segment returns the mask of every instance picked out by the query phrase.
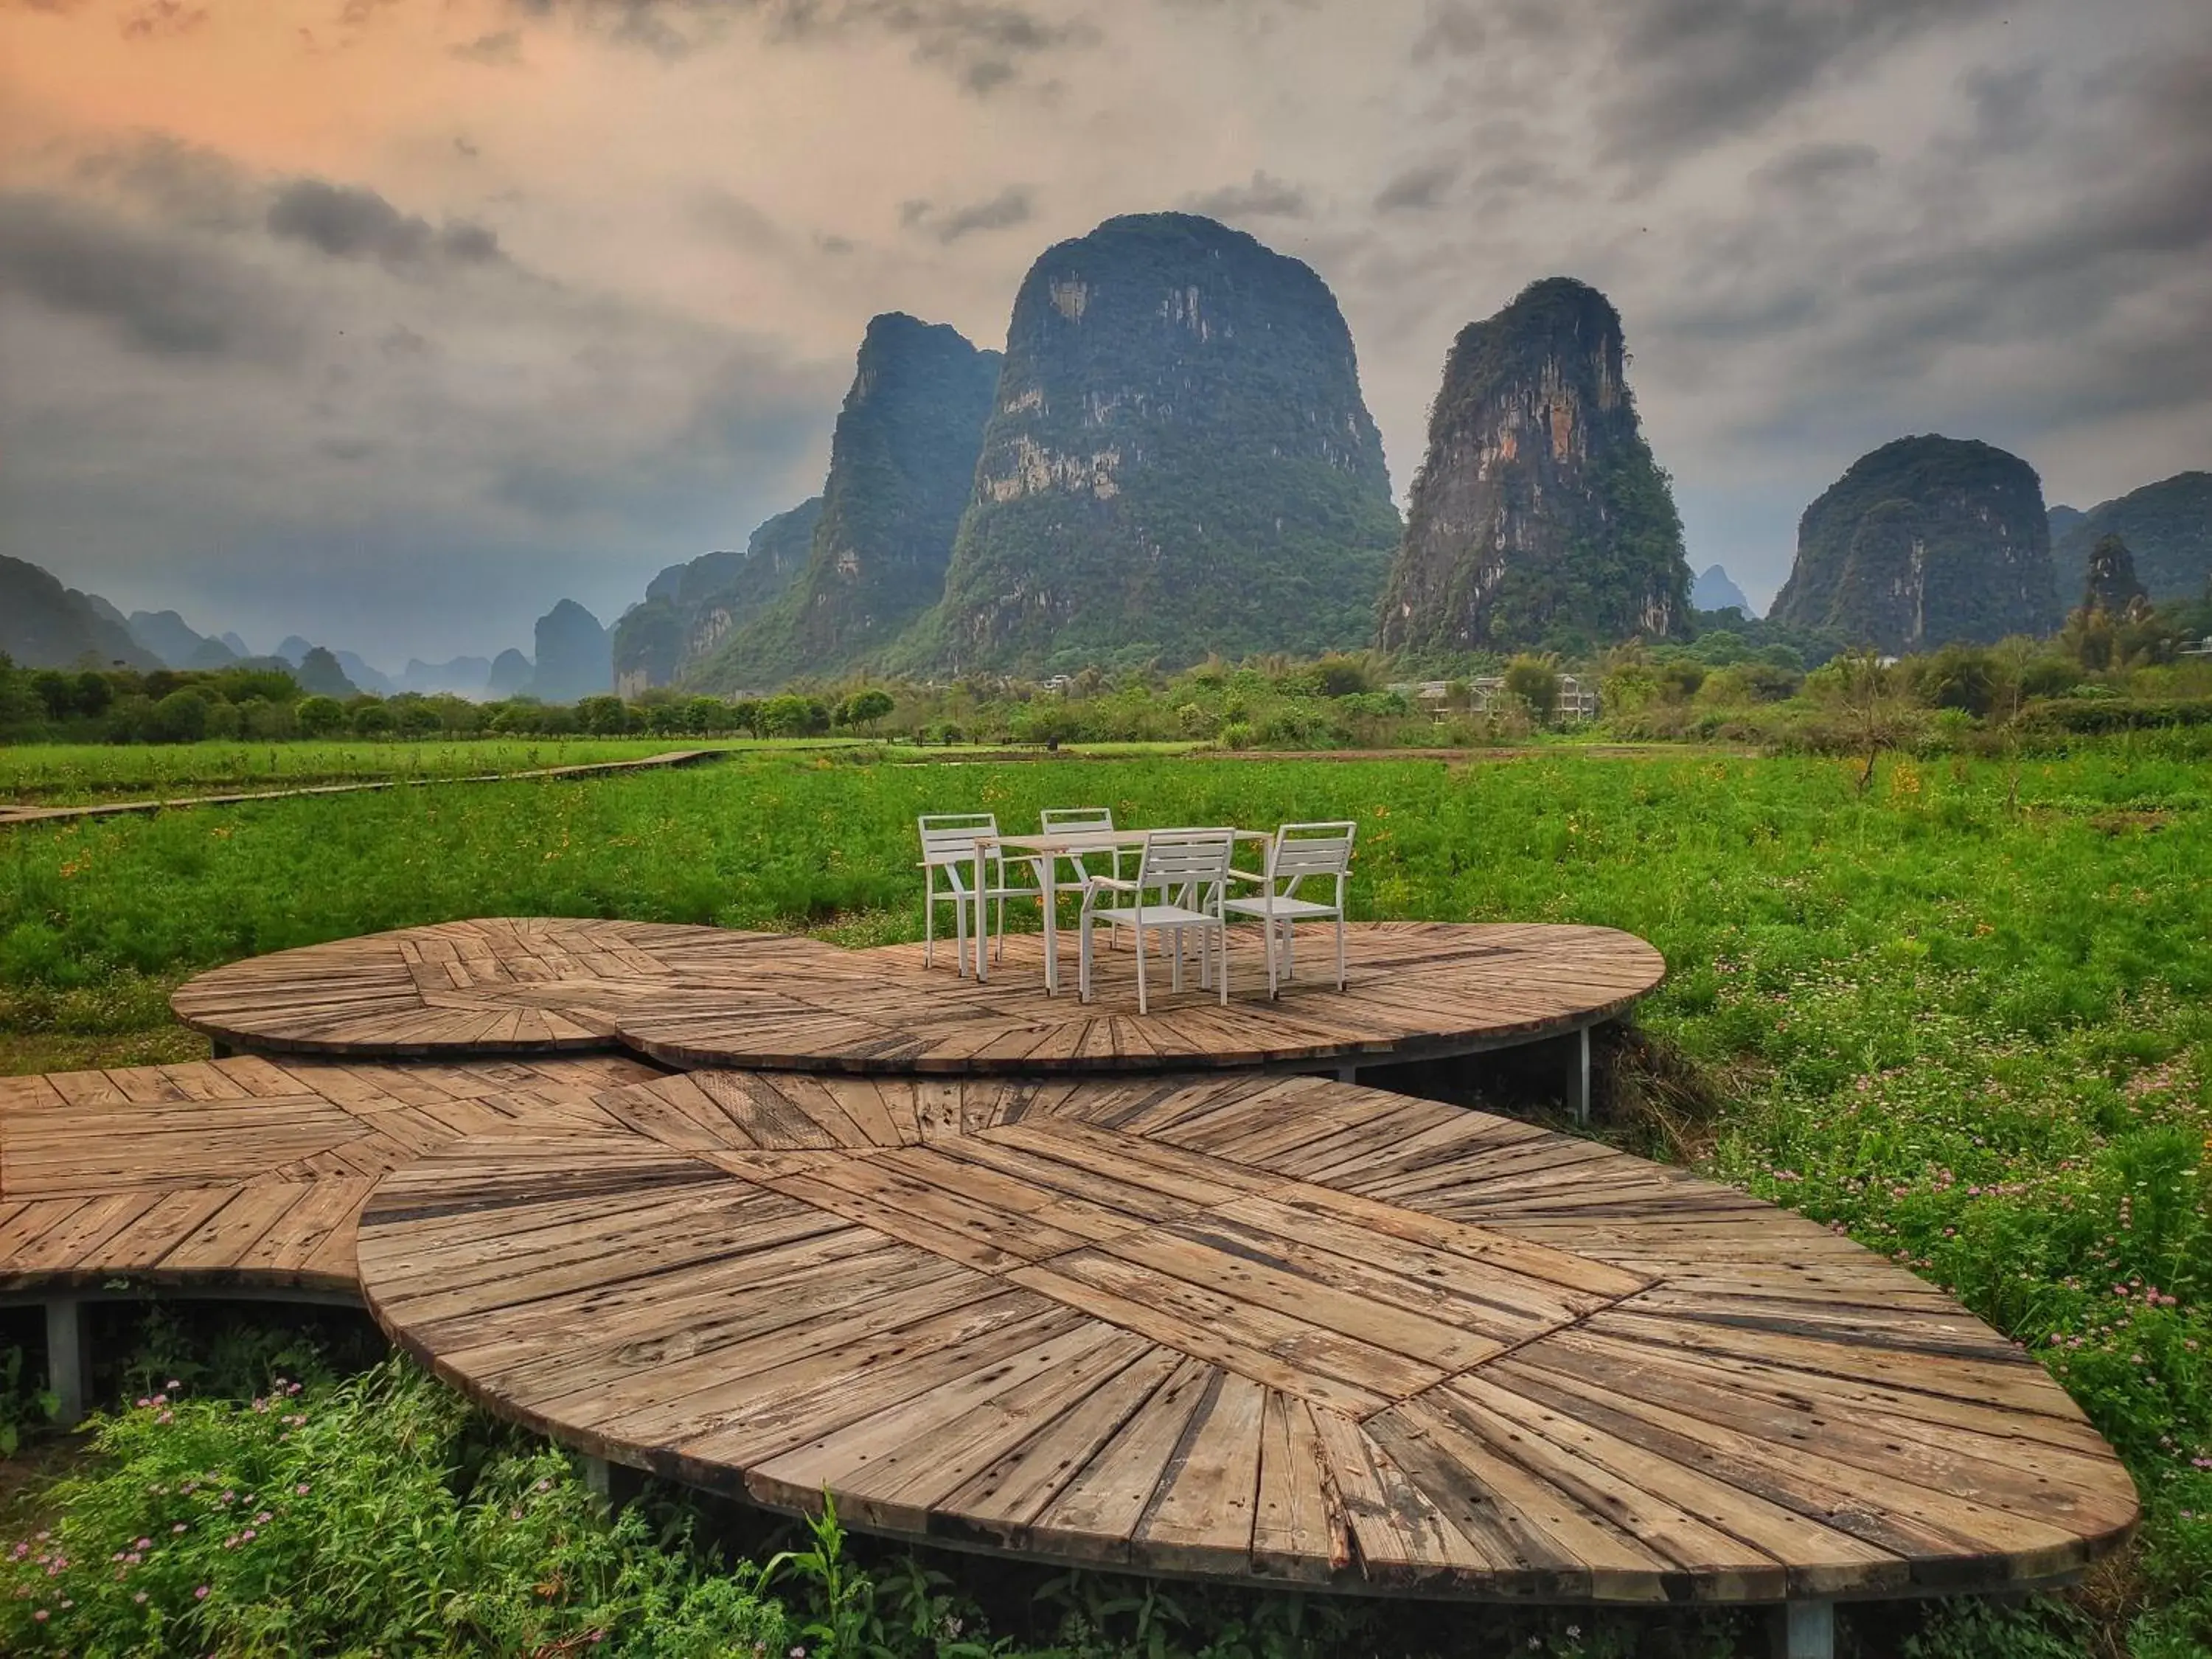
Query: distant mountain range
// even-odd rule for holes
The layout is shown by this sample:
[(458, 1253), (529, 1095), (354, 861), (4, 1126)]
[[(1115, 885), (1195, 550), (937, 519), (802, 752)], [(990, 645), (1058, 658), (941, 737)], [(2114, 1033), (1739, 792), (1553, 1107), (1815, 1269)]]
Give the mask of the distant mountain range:
[(1693, 578), (1691, 588), (1691, 604), (1698, 611), (1710, 612), (1735, 608), (1748, 619), (1757, 614), (1748, 599), (1723, 566), (1714, 563)]

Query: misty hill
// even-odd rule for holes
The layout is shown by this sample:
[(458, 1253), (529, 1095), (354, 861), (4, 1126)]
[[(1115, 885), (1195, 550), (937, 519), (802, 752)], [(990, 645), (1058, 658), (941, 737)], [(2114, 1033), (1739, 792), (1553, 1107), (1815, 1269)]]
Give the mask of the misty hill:
[(611, 635), (589, 611), (572, 599), (563, 599), (535, 623), (535, 672), (528, 690), (542, 702), (568, 703), (586, 696), (611, 693), (614, 684)]
[(883, 651), (942, 596), (955, 536), (973, 491), (978, 452), (1000, 375), (1001, 354), (976, 349), (954, 329), (894, 313), (872, 319), (856, 357), (855, 374), (834, 430), (830, 462), (804, 568), (771, 605), (732, 634), (696, 678), (719, 690), (772, 685), (802, 673), (832, 674)]
[(1016, 297), (994, 406), (982, 434), (972, 495), (952, 547), (942, 599), (896, 657), (953, 666), (1052, 667), (1122, 657), (1187, 662), (1211, 652), (1315, 651), (1364, 641), (1396, 528), (1378, 434), (1360, 395), (1353, 344), (1333, 295), (1313, 270), (1210, 219), (1170, 212), (1116, 218), (1047, 251), (1030, 268)]
[(1450, 349), (1431, 415), (1427, 452), (1413, 488), (1402, 544), (1382, 599), (1379, 635), (1384, 647), (1445, 653), (1558, 642), (1596, 643), (1676, 632), (1689, 605), (1690, 577), (1671, 490), (1644, 439), (1626, 377), (1620, 316), (1601, 292), (1569, 277), (1534, 283), (1497, 315), (1464, 328)]
[(2107, 533), (2098, 539), (2088, 557), (2080, 607), (2084, 611), (2102, 611), (2115, 617), (2133, 617), (2149, 603), (2149, 595), (2139, 578), (2137, 566), (2125, 541), (2118, 534)]
[(103, 668), (118, 663), (144, 671), (161, 667), (160, 659), (135, 640), (118, 612), (105, 601), (66, 587), (43, 568), (0, 555), (0, 651), (20, 665), (35, 668), (66, 668), (87, 663)]
[(436, 665), (410, 658), (396, 684), (400, 691), (429, 695), (447, 694), (472, 699), (484, 697), (492, 667), (492, 659), (478, 656), (462, 655)]
[(790, 587), (805, 566), (823, 501), (818, 496), (768, 520), (752, 532), (744, 551), (713, 551), (687, 563), (666, 568), (647, 586), (646, 601), (628, 610), (615, 625), (612, 647), (617, 683), (626, 696), (684, 678), (708, 659), (733, 631), (749, 623)]
[(2121, 536), (2133, 556), (2136, 573), (2154, 603), (2203, 598), (2212, 585), (2212, 472), (2190, 471), (2146, 486), (2077, 515), (2062, 529), (2057, 508), (2051, 513), (2054, 571), (2060, 592), (2070, 594), (2081, 589), (2092, 548), (2106, 535)]
[(131, 613), (125, 623), (132, 637), (172, 669), (216, 670), (235, 662), (247, 653), (234, 650), (220, 638), (203, 635), (190, 627), (177, 611), (149, 612), (141, 611)]
[(1792, 627), (1831, 629), (1852, 641), (1899, 654), (1954, 642), (1990, 642), (2012, 634), (2048, 634), (2060, 621), (2049, 549), (2049, 526), (2039, 477), (2027, 462), (1988, 444), (1929, 434), (1899, 439), (1862, 457), (1802, 515), (1795, 568), (1772, 607), (1771, 619)]
[(534, 666), (530, 659), (518, 650), (509, 648), (501, 651), (493, 661), (483, 690), (483, 696), (495, 700), (514, 696), (526, 690), (534, 674)]
[[(399, 689), (388, 676), (368, 664), (354, 652), (333, 649), (330, 653), (349, 684), (349, 696), (355, 690), (369, 692), (380, 696), (390, 696)], [(277, 646), (276, 656), (296, 666), (302, 665), (309, 653), (319, 648), (300, 635), (289, 635)]]
[(1754, 614), (1752, 605), (1741, 589), (1721, 565), (1715, 563), (1692, 579), (1689, 602), (1700, 611), (1717, 611), (1731, 608), (1738, 610), (1748, 619)]

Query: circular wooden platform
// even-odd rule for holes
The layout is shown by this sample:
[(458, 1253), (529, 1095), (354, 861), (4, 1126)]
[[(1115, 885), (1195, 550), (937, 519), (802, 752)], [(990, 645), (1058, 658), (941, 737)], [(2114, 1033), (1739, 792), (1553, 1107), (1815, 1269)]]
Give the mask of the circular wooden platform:
[(621, 1043), (676, 1065), (888, 1073), (1060, 1073), (1381, 1061), (1443, 1055), (1539, 1040), (1616, 1016), (1658, 984), (1666, 966), (1656, 951), (1632, 935), (1602, 927), (1509, 924), (1364, 923), (1348, 929), (1346, 990), (1321, 971), (1330, 953), (1326, 929), (1306, 937), (1303, 975), (1270, 1003), (1255, 930), (1236, 934), (1229, 1006), (1194, 982), (1175, 993), (1157, 957), (1150, 1013), (1136, 1013), (1133, 952), (1099, 952), (1097, 996), (1087, 1005), (1074, 997), (1074, 945), (1066, 940), (1062, 995), (1043, 994), (1042, 939), (1016, 935), (987, 985), (957, 977), (949, 946), (928, 969), (919, 945), (852, 952), (804, 938), (637, 923), (504, 918), (410, 929), (252, 958), (196, 977), (172, 998), (179, 1017), (220, 1042), (263, 1050), (394, 1055), (545, 1050)]
[(602, 1093), (593, 1103), (618, 1129), (516, 1131), (443, 1146), (384, 1178), (360, 1222), (360, 1274), (374, 1311), (396, 1340), (489, 1407), (596, 1454), (793, 1510), (834, 1494), (841, 1516), (862, 1527), (1062, 1561), (1440, 1595), (1638, 1602), (1958, 1591), (2049, 1580), (2118, 1545), (2137, 1513), (2128, 1474), (2041, 1368), (1936, 1291), (1827, 1230), (1729, 1188), (1514, 1121), (1306, 1077), (1172, 1075), (1139, 1079), (928, 1079), (702, 1072)]
[(0, 1296), (140, 1286), (355, 1293), (355, 1219), (378, 1178), (440, 1144), (525, 1127), (540, 1133), (616, 1127), (592, 1103), (597, 1094), (660, 1074), (628, 1056), (605, 1054), (399, 1066), (241, 1056), (215, 1061), (0, 1079)]

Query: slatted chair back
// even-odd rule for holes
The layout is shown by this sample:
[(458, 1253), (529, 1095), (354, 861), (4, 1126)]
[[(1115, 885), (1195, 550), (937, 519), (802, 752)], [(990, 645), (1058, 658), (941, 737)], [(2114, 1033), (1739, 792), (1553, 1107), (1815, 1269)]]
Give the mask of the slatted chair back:
[(944, 869), (954, 890), (963, 893), (969, 890), (978, 838), (999, 834), (994, 813), (967, 813), (960, 814), (924, 814), (917, 819), (924, 865), (933, 871)]
[(1208, 885), (1218, 890), (1226, 883), (1235, 846), (1234, 834), (1227, 829), (1187, 829), (1152, 831), (1146, 836), (1137, 881), (1140, 890), (1194, 889), (1202, 893)]
[(1344, 880), (1348, 872), (1358, 825), (1351, 821), (1283, 823), (1269, 849), (1267, 872), (1276, 881), (1278, 892), (1289, 896), (1299, 882), (1312, 877), (1335, 881), (1340, 901)]
[[(1115, 829), (1110, 807), (1079, 807), (1061, 809), (1043, 809), (1040, 814), (1041, 830), (1048, 836), (1059, 831), (1095, 831), (1111, 832)], [(1098, 854), (1073, 851), (1066, 856), (1082, 878), (1086, 880), (1092, 872), (1088, 860)], [(1115, 875), (1121, 875), (1122, 852), (1118, 847), (1108, 852)]]

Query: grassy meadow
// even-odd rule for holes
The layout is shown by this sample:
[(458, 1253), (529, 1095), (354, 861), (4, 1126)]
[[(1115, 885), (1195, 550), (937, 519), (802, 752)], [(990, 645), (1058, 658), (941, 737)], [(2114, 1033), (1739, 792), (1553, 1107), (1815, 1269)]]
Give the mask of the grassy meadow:
[[(1618, 1057), (1604, 1134), (1707, 1170), (1835, 1225), (1945, 1287), (2041, 1358), (2129, 1462), (2147, 1505), (2139, 1547), (2063, 1603), (1942, 1613), (1923, 1628), (1847, 1615), (1845, 1652), (1943, 1656), (2127, 1652), (2166, 1659), (2212, 1650), (2212, 769), (2114, 741), (2050, 759), (1883, 758), (1863, 792), (1857, 760), (1681, 754), (1595, 757), (1561, 746), (1510, 761), (1267, 759), (1160, 756), (1006, 764), (982, 757), (915, 763), (883, 750), (749, 754), (699, 769), (592, 781), (439, 787), (0, 830), (0, 1068), (22, 1070), (179, 1056), (198, 1047), (167, 1020), (166, 992), (193, 970), (245, 955), (389, 927), (474, 915), (549, 913), (803, 929), (855, 945), (920, 935), (912, 821), (918, 811), (987, 809), (1024, 828), (1045, 805), (1109, 805), (1127, 824), (1358, 818), (1354, 911), (1367, 917), (1578, 921), (1627, 927), (1658, 945), (1673, 970)], [(1584, 1616), (1510, 1624), (1516, 1652), (1727, 1654), (1739, 1625), (1668, 1627)], [(1154, 1625), (1168, 1651), (1288, 1653), (1254, 1639)], [(1442, 1650), (1410, 1613), (1367, 1629), (1361, 1651)], [(568, 750), (665, 745), (531, 744), (539, 765), (585, 758)], [(1472, 1655), (1509, 1624), (1503, 1616), (1442, 1644)], [(1126, 1608), (1085, 1628), (1133, 1640)], [(20, 780), (39, 751), (0, 750)]]

